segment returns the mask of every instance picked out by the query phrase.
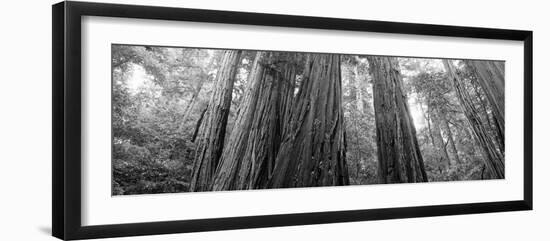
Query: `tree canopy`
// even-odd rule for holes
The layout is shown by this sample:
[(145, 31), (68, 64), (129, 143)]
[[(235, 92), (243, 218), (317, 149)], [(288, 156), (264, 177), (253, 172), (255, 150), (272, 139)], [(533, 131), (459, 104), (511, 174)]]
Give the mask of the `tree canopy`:
[(504, 65), (500, 61), (458, 60), (422, 58), (255, 51), (120, 45), (112, 45), (112, 150), (113, 182), (112, 191), (113, 195), (177, 192), (373, 184), (380, 183), (425, 182), (492, 179), (504, 177)]

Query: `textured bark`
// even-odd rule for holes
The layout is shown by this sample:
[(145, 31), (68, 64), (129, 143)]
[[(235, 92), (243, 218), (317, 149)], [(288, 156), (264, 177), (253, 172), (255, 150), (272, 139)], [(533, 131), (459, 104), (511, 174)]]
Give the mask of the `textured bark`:
[(216, 76), (216, 85), (213, 93), (209, 101), (205, 119), (204, 127), (201, 128), (200, 139), (196, 149), (193, 171), (190, 188), (191, 191), (205, 191), (209, 189), (210, 183), (217, 166), (223, 148), (227, 121), (230, 109), (232, 93), (238, 65), (242, 51), (226, 50), (223, 54), (222, 65)]
[[(500, 148), (499, 149), (502, 155), (504, 156), (505, 154), (505, 137), (504, 128), (497, 128), (498, 144)], [(492, 118), (495, 123), (497, 123), (498, 122), (497, 117), (496, 117), (493, 112)]]
[(199, 132), (200, 132), (204, 117), (208, 108), (208, 106), (205, 107), (201, 112), (200, 116), (195, 126), (195, 130), (192, 137), (191, 141), (194, 143), (197, 137)]
[(397, 59), (389, 57), (383, 57), (369, 56), (367, 58), (373, 78), (373, 94), (376, 124), (378, 159), (378, 177), (380, 183), (423, 182), (428, 181), (424, 166), (423, 160), (418, 143), (414, 126), (407, 102), (407, 97), (403, 91), (402, 82), (402, 77), (399, 71)]
[(274, 170), (268, 184), (268, 188), (344, 185), (349, 184), (345, 155), (345, 144), (342, 103), (340, 59), (340, 55), (313, 54), (309, 56), (299, 92), (295, 100), (289, 127), (276, 159)]
[(504, 137), (501, 132), (498, 122), (495, 117), (494, 113), (489, 114), (488, 101), (482, 94), (483, 90), (479, 90), (478, 85), (478, 81), (472, 79), (472, 83), (476, 98), (479, 103), (481, 107), (481, 112), (485, 120), (484, 124), (491, 132), (495, 138), (490, 138), (499, 148), (501, 155), (504, 155)]
[(486, 102), (481, 93), (481, 90), (476, 85), (475, 81), (472, 81), (473, 88), (475, 95), (476, 98), (482, 110), (482, 114), (485, 119), (485, 123), (487, 123), (488, 128), (492, 128), (491, 122), (492, 124), (492, 118), (490, 117)]
[(475, 93), (477, 100), (480, 104), (482, 110), (482, 114), (485, 120), (486, 127), (492, 135), (490, 139), (495, 143), (495, 145), (499, 147), (498, 150), (501, 155), (504, 156), (504, 137), (499, 126), (498, 121), (495, 117), (494, 111), (489, 111), (493, 109), (487, 105), (490, 105), (488, 98), (484, 94), (485, 92), (477, 79), (472, 79), (472, 83)]
[(443, 139), (443, 135), (442, 133), (443, 131), (442, 126), (444, 126), (444, 120), (442, 120), (441, 115), (439, 108), (435, 107), (429, 108), (432, 112), (431, 116), (432, 118), (433, 125), (432, 126), (434, 141), (434, 143), (438, 152), (439, 157), (440, 159), (447, 168), (451, 165), (449, 156), (446, 147), (446, 145)]
[(460, 101), (468, 121), (474, 132), (477, 141), (483, 152), (484, 152), (486, 165), (491, 176), (495, 178), (504, 178), (504, 163), (503, 158), (497, 150), (481, 120), (481, 117), (477, 114), (470, 96), (461, 80), (459, 79), (454, 66), (449, 60), (443, 60), (444, 66), (452, 83), (457, 96)]
[(252, 69), (249, 88), (246, 92), (237, 117), (234, 130), (231, 134), (229, 143), (226, 147), (214, 180), (213, 190), (256, 189), (264, 187), (273, 168), (274, 162), (279, 148), (283, 122), (287, 105), (292, 105), (288, 93), (295, 74), (286, 58), (286, 54), (274, 53), (258, 53)]
[[(270, 83), (266, 82), (262, 88), (263, 94), (257, 108), (249, 138), (249, 142), (240, 168), (236, 186), (239, 189), (243, 189), (264, 188), (267, 184), (269, 177), (273, 170), (275, 161), (281, 142), (282, 131), (290, 114), (288, 110), (291, 109), (292, 102), (291, 87), (295, 77), (295, 69), (292, 64), (282, 64), (284, 65), (271, 70), (274, 77)], [(278, 58), (277, 61), (285, 61)]]
[(465, 62), (474, 72), (480, 85), (484, 91), (490, 104), (497, 128), (497, 133), (499, 137), (500, 141), (499, 145), (504, 147), (505, 119), (505, 94), (504, 90), (505, 86), (504, 77), (504, 62), (494, 61), (466, 60)]
[[(294, 97), (296, 85), (296, 80), (297, 68), (296, 64), (288, 63), (282, 71), (283, 75), (283, 80), (279, 86), (281, 98), (279, 102), (280, 124), (278, 125), (282, 128), (281, 131), (283, 134), (287, 126), (291, 119), (294, 102)], [(271, 170), (269, 173), (273, 172)]]
[(194, 108), (197, 102), (196, 101), (204, 84), (204, 83), (208, 77), (206, 75), (202, 75), (204, 76), (195, 87), (193, 91), (192, 95), (184, 111), (184, 114), (181, 121), (183, 123), (185, 123), (191, 112)]
[(461, 163), (460, 157), (459, 157), (454, 138), (453, 134), (448, 121), (447, 118), (448, 118), (446, 114), (445, 113), (441, 113), (442, 119), (442, 124), (447, 137), (448, 141), (450, 145), (450, 152), (452, 157), (451, 164), (451, 165), (455, 165)]

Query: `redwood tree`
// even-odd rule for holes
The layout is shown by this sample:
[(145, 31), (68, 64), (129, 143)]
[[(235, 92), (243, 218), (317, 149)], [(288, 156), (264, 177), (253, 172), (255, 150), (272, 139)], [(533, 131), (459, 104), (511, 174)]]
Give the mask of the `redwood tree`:
[(422, 157), (416, 135), (416, 131), (412, 120), (407, 102), (407, 98), (403, 90), (402, 77), (399, 70), (397, 59), (392, 57), (388, 57), (368, 56), (368, 60), (371, 72), (373, 76), (373, 96), (376, 124), (376, 130), (378, 153), (378, 177), (380, 183), (423, 182), (428, 181)]
[(433, 130), (433, 140), (440, 159), (439, 161), (444, 163), (443, 164), (446, 168), (450, 167), (451, 163), (450, 162), (450, 158), (446, 148), (446, 144), (443, 139), (443, 133), (444, 133), (443, 129), (445, 124), (445, 120), (443, 120), (441, 115), (441, 110), (435, 105), (428, 107), (428, 110), (433, 112), (430, 115), (432, 119), (433, 127), (432, 132)]
[(225, 50), (223, 54), (221, 66), (216, 75), (216, 84), (213, 92), (208, 104), (204, 119), (203, 128), (200, 128), (199, 140), (197, 144), (193, 168), (190, 191), (205, 191), (209, 189), (210, 183), (217, 166), (224, 144), (227, 121), (230, 109), (233, 88), (239, 61), (240, 61), (241, 51), (235, 50)]
[(200, 68), (198, 69), (199, 73), (199, 77), (198, 82), (193, 88), (191, 93), (191, 97), (185, 109), (181, 122), (186, 122), (187, 119), (195, 107), (196, 103), (197, 105), (197, 100), (203, 88), (204, 84), (210, 82), (212, 78), (213, 74), (209, 73), (212, 67), (219, 57), (215, 52), (213, 57), (212, 55), (208, 64), (208, 68)]
[(340, 55), (318, 54), (311, 54), (308, 58), (303, 77), (300, 84), (300, 90), (294, 102), (294, 106), (288, 127), (285, 132), (284, 139), (277, 156), (274, 169), (268, 184), (268, 188), (325, 186), (336, 185), (349, 185), (349, 180), (345, 155), (344, 133), (340, 61)]
[(295, 73), (292, 69), (292, 65), (288, 63), (287, 54), (271, 52), (258, 52), (248, 79), (248, 86), (238, 111), (234, 127), (223, 153), (213, 184), (212, 190), (251, 189), (264, 187), (273, 166), (279, 147), (282, 127), (286, 106), (291, 104), (290, 93)]
[(453, 84), (454, 89), (463, 109), (469, 123), (473, 130), (477, 141), (485, 156), (485, 161), (490, 173), (493, 178), (504, 178), (504, 163), (503, 158), (498, 151), (495, 145), (490, 138), (491, 138), (475, 108), (471, 98), (466, 89), (463, 82), (458, 77), (456, 68), (454, 66), (449, 60), (443, 60), (443, 63), (448, 75), (449, 79)]
[(460, 164), (461, 162), (456, 145), (455, 138), (451, 129), (449, 123), (448, 117), (446, 113), (441, 113), (442, 123), (444, 132), (446, 133), (450, 148), (450, 152), (452, 156), (454, 161), (453, 165)]
[(486, 95), (492, 111), (497, 128), (501, 148), (504, 147), (504, 136), (505, 130), (504, 125), (505, 119), (504, 93), (505, 95), (504, 84), (504, 62), (494, 61), (472, 60), (465, 60), (465, 64), (471, 68), (476, 76), (479, 83)]

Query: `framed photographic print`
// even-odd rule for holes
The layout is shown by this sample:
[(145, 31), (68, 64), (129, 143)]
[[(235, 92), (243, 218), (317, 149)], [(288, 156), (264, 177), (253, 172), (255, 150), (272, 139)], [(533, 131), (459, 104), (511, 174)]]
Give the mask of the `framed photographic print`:
[(532, 31), (526, 31), (299, 16), (67, 1), (53, 5), (53, 236), (63, 239), (79, 239), (359, 221), (524, 210), (532, 210)]

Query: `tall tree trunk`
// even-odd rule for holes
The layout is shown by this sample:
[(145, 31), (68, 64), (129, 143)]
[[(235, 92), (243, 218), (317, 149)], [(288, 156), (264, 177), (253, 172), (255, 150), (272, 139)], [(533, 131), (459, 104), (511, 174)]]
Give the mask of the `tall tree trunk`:
[(504, 62), (496, 61), (466, 60), (465, 61), (466, 65), (470, 67), (474, 72), (480, 85), (483, 89), (492, 108), (492, 112), (498, 129), (497, 133), (501, 143), (498, 145), (504, 147), (504, 137), (503, 133), (505, 133), (505, 93), (504, 70)]
[(349, 179), (345, 155), (345, 145), (343, 117), (340, 60), (340, 55), (312, 54), (308, 58), (299, 93), (295, 100), (294, 108), (289, 127), (276, 159), (274, 171), (268, 183), (268, 188), (321, 186), (340, 185), (349, 185)]
[(293, 80), (294, 71), (290, 70), (291, 66), (286, 59), (286, 54), (274, 53), (258, 53), (249, 80), (250, 85), (246, 92), (230, 138), (230, 142), (224, 150), (224, 154), (220, 161), (220, 165), (214, 179), (213, 190), (251, 189), (264, 187), (274, 163), (279, 148), (282, 130), (281, 121), (284, 117), (284, 108), (291, 103), (288, 93), (290, 89), (290, 83), (285, 83)]
[(407, 102), (407, 97), (403, 91), (402, 82), (402, 78), (398, 66), (397, 59), (389, 57), (368, 56), (367, 58), (373, 77), (373, 94), (376, 126), (378, 157), (378, 177), (380, 183), (423, 182), (427, 182), (428, 180), (416, 135), (416, 131), (412, 120)]
[(495, 138), (490, 138), (498, 145), (501, 155), (504, 155), (504, 137), (499, 126), (498, 120), (495, 117), (494, 111), (491, 111), (491, 116), (489, 113), (489, 108), (486, 106), (489, 104), (487, 98), (484, 98), (481, 92), (485, 93), (482, 87), (480, 87), (479, 81), (475, 80), (471, 80), (474, 89), (477, 101), (479, 102), (482, 110), (483, 115), (485, 118), (487, 126)]
[(290, 118), (293, 94), (293, 84), (296, 72), (293, 64), (283, 58), (279, 57), (276, 62), (286, 62), (270, 70), (274, 76), (272, 83), (267, 83), (262, 87), (269, 96), (262, 96), (257, 108), (252, 130), (249, 139), (249, 144), (241, 165), (236, 185), (240, 189), (266, 188), (269, 177), (273, 171), (276, 157), (281, 143), (282, 135), (285, 126)]
[(473, 130), (477, 140), (483, 151), (485, 156), (486, 165), (493, 178), (504, 178), (504, 164), (502, 156), (500, 155), (491, 139), (489, 134), (483, 124), (474, 107), (471, 97), (466, 90), (461, 80), (459, 80), (455, 67), (449, 60), (443, 60), (444, 66), (452, 83), (457, 96), (459, 98), (465, 114)]
[[(207, 72), (209, 71), (201, 68), (200, 71), (200, 76), (198, 82), (194, 88), (193, 91), (192, 95), (185, 109), (184, 114), (182, 118), (182, 124), (186, 121), (190, 114), (193, 110), (197, 102), (195, 101), (198, 99), (200, 92), (201, 92), (205, 82), (210, 82), (212, 78), (212, 76)], [(214, 54), (216, 55), (210, 57), (210, 60), (207, 67), (211, 67), (216, 59), (217, 59), (217, 54)], [(185, 59), (188, 56), (184, 56)]]
[(470, 158), (470, 162), (472, 160), (471, 158), (475, 156), (485, 156), (484, 152), (482, 149), (481, 145), (478, 140), (473, 131), (473, 129), (472, 125), (470, 125), (468, 120), (466, 119), (461, 125), (467, 128), (464, 128), (466, 135), (466, 137), (471, 141), (469, 142), (468, 143), (468, 147), (466, 147), (466, 153), (465, 158)]
[(489, 129), (494, 138), (491, 138), (492, 141), (498, 145), (500, 154), (504, 156), (504, 136), (500, 135), (501, 134), (501, 130), (499, 126), (498, 122), (495, 117), (494, 112), (490, 116), (487, 104), (487, 100), (483, 98), (481, 91), (484, 90), (479, 91), (478, 86), (477, 80), (472, 80), (472, 83), (476, 98), (479, 103), (481, 107), (481, 111), (486, 121), (485, 123), (487, 128)]
[(432, 130), (434, 131), (433, 137), (434, 135), (436, 147), (438, 151), (439, 157), (443, 163), (446, 168), (450, 167), (451, 163), (450, 160), (443, 137), (442, 132), (443, 132), (442, 125), (444, 125), (443, 121), (441, 117), (441, 113), (438, 107), (434, 106), (429, 110), (433, 111), (431, 115), (433, 124)]
[(194, 108), (196, 104), (196, 101), (204, 84), (204, 83), (208, 77), (207, 75), (202, 75), (202, 77), (197, 84), (194, 89), (191, 97), (184, 111), (184, 114), (182, 118), (182, 123), (185, 123), (191, 112)]
[[(497, 133), (496, 133), (498, 137), (499, 141), (498, 142), (500, 148), (499, 149), (502, 155), (504, 156), (505, 154), (505, 137), (504, 128), (497, 128)], [(498, 124), (498, 122), (497, 118), (494, 113), (492, 113), (493, 121)]]
[(448, 141), (450, 144), (450, 150), (452, 158), (452, 162), (451, 165), (455, 165), (461, 163), (460, 157), (459, 157), (454, 138), (453, 134), (448, 121), (446, 113), (441, 113), (441, 118), (443, 127), (447, 137)]
[(191, 141), (194, 143), (201, 129), (204, 117), (208, 108), (208, 106), (206, 106), (201, 112), (200, 116), (195, 125), (195, 129), (192, 136)]
[[(296, 86), (296, 76), (297, 72), (296, 65), (297, 63), (288, 63), (284, 66), (283, 73), (283, 80), (279, 86), (280, 90), (281, 99), (279, 103), (279, 111), (280, 115), (279, 122), (280, 120), (281, 133), (284, 133), (286, 127), (290, 121), (292, 113), (294, 102), (294, 98)], [(298, 55), (294, 54), (290, 56), (289, 60), (292, 58), (296, 59)]]
[(431, 117), (429, 105), (427, 105), (427, 111), (425, 111), (422, 104), (419, 105), (419, 106), (423, 114), (423, 116), (426, 122), (428, 130), (428, 136), (431, 142), (433, 147), (436, 148), (436, 146), (432, 130), (431, 123)]
[(223, 54), (222, 65), (216, 76), (216, 85), (208, 104), (204, 126), (201, 130), (199, 143), (196, 148), (193, 172), (190, 188), (191, 191), (204, 191), (209, 190), (210, 183), (217, 166), (223, 148), (227, 121), (230, 109), (233, 88), (241, 53), (241, 51), (227, 50)]

